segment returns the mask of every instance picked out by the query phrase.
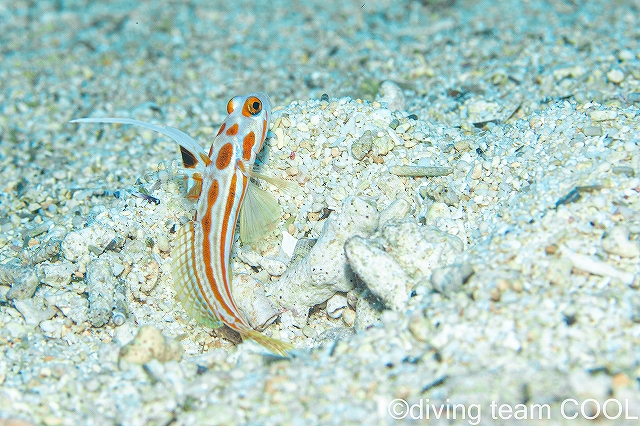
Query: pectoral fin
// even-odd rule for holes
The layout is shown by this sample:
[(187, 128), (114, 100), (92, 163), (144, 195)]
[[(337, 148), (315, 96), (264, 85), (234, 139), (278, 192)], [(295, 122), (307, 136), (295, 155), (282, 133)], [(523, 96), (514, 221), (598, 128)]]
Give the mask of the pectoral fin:
[(251, 177), (262, 180), (277, 187), (279, 189), (285, 193), (289, 195), (294, 196), (299, 192), (299, 188), (296, 182), (292, 181), (285, 180), (280, 178), (266, 175), (259, 172), (254, 169), (247, 174)]
[(252, 242), (257, 240), (260, 235), (274, 228), (276, 223), (280, 216), (280, 209), (278, 204), (274, 197), (268, 192), (259, 188), (255, 183), (249, 181), (244, 201), (240, 213), (240, 237), (243, 242)]

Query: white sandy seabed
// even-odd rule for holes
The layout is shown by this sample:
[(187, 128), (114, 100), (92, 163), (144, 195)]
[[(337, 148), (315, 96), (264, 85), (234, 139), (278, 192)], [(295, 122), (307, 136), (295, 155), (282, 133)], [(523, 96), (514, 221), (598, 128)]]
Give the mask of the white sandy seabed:
[[(585, 424), (591, 416), (609, 424), (635, 424), (640, 414), (640, 241), (640, 88), (640, 5), (637, 1), (597, 2), (362, 1), (357, 4), (221, 2), (88, 4), (62, 1), (0, 5), (0, 171), (0, 425), (153, 424), (388, 424), (414, 419), (431, 424)], [(186, 201), (174, 143), (156, 134), (129, 126), (67, 124), (74, 117), (125, 116), (176, 127), (208, 146), (231, 96), (253, 90), (268, 91), (275, 105), (264, 172), (295, 182), (297, 192), (266, 186), (282, 207), (279, 225), (257, 245), (237, 244), (233, 261), (237, 300), (254, 326), (297, 346), (290, 359), (273, 358), (254, 342), (239, 343), (235, 335), (195, 324), (173, 297), (170, 254), (176, 228), (190, 219), (194, 207)]]

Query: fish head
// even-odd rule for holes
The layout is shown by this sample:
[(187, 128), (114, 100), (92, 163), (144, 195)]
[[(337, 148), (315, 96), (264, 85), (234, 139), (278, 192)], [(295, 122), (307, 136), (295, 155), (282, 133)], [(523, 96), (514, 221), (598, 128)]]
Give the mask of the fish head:
[(210, 158), (214, 160), (216, 155), (231, 144), (236, 162), (241, 163), (247, 168), (252, 168), (258, 154), (262, 148), (267, 134), (271, 112), (271, 101), (266, 93), (256, 92), (245, 95), (233, 97), (227, 104), (228, 115), (222, 124), (209, 153)]

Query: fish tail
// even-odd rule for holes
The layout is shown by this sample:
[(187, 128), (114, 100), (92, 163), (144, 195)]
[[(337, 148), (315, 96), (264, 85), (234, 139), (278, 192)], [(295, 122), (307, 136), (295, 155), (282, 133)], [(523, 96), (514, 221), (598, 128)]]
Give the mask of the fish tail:
[(267, 336), (253, 329), (243, 330), (242, 334), (254, 340), (261, 345), (270, 350), (274, 353), (281, 356), (286, 357), (290, 356), (290, 351), (295, 347), (290, 343), (286, 342), (273, 338)]

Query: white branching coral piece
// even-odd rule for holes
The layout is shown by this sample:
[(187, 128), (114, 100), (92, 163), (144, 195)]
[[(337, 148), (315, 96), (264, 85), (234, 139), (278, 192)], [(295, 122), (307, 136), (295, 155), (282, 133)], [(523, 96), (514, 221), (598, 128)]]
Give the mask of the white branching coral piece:
[(309, 308), (326, 301), (338, 291), (346, 292), (354, 287), (354, 276), (347, 263), (344, 251), (344, 244), (347, 239), (355, 235), (368, 236), (376, 229), (378, 221), (378, 211), (372, 203), (362, 198), (356, 197), (347, 197), (342, 203), (342, 211), (338, 214), (333, 214), (327, 219), (322, 233), (307, 255), (283, 274), (281, 278), (270, 286), (270, 291), (276, 298), (279, 304), (286, 308), (291, 310), (298, 325), (304, 325), (307, 320)]

